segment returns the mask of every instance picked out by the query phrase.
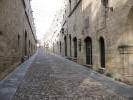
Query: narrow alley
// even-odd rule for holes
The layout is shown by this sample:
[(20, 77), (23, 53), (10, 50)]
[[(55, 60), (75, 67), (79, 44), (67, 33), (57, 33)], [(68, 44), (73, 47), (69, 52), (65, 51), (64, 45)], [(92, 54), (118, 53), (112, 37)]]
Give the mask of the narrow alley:
[[(88, 68), (75, 63), (55, 54), (43, 51), (44, 50), (39, 49), (34, 60), (31, 63), (27, 72), (24, 78), (16, 88), (17, 89), (14, 93), (11, 99), (14, 100), (132, 100), (133, 98), (132, 93), (133, 95), (133, 87), (115, 81), (97, 73)], [(3, 91), (0, 91), (0, 95), (1, 94), (6, 93), (3, 88)], [(20, 75), (17, 75), (13, 77), (17, 77)], [(17, 73), (17, 71), (16, 71), (12, 73)], [(0, 96), (0, 98), (5, 98), (3, 97)], [(1, 83), (0, 86), (1, 88)], [(7, 95), (4, 96), (6, 97)]]
[(0, 0), (0, 72), (0, 100), (133, 100), (133, 0), (63, 0)]

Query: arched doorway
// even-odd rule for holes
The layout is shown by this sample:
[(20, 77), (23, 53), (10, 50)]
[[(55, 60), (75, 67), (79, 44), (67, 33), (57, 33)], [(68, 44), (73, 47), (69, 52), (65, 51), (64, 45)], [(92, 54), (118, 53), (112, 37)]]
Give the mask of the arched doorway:
[(70, 46), (70, 57), (71, 55), (71, 35), (69, 36)]
[(65, 45), (65, 56), (67, 56), (67, 39), (65, 35), (64, 39)]
[(90, 37), (88, 37), (85, 39), (86, 47), (86, 64), (91, 65), (92, 65), (92, 41)]
[(25, 50), (25, 57), (27, 54), (27, 32), (25, 30), (25, 48), (24, 46)]
[(73, 40), (74, 44), (74, 57), (77, 58), (77, 40), (76, 36)]
[(104, 38), (101, 37), (99, 41), (100, 45), (100, 57), (101, 67), (104, 68), (105, 68), (105, 45)]

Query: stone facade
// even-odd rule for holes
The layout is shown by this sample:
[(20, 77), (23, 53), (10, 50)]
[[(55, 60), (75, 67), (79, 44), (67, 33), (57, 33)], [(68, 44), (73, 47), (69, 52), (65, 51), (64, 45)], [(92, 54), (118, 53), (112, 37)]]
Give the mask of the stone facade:
[(60, 42), (58, 41), (60, 38), (60, 33), (59, 35), (62, 25), (63, 15), (64, 11), (65, 10), (61, 9), (57, 11), (55, 15), (55, 17), (52, 23), (50, 29), (49, 27), (49, 31), (44, 35), (44, 41), (43, 39), (44, 44), (44, 48), (47, 50), (51, 51), (55, 53), (60, 54), (60, 52), (58, 51), (60, 47), (60, 44), (59, 46)]
[(133, 22), (133, 1), (131, 0), (77, 0), (65, 0), (65, 8), (64, 12), (65, 12), (64, 16), (65, 16), (62, 22), (62, 28), (60, 34), (59, 32), (60, 38), (56, 41), (54, 41), (55, 43), (60, 42), (61, 44), (59, 48), (55, 47), (58, 51), (58, 53), (71, 59), (78, 62), (80, 64), (85, 65), (89, 67), (92, 67), (94, 70), (99, 71), (104, 70), (106, 74), (107, 73), (110, 73), (115, 78), (123, 80), (124, 82), (128, 82), (132, 84), (133, 84)]
[(36, 49), (36, 34), (32, 16), (32, 12), (30, 4), (30, 0), (1, 0), (0, 3), (0, 41), (0, 74), (1, 78), (11, 70), (13, 70), (14, 66), (21, 62), (21, 61), (24, 56), (28, 56), (29, 57), (35, 53)]

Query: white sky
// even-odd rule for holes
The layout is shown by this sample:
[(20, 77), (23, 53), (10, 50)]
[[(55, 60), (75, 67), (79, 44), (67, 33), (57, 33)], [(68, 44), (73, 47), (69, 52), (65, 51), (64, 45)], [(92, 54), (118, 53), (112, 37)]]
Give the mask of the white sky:
[(31, 3), (31, 4), (33, 11), (33, 15), (35, 19), (35, 23), (37, 32), (37, 37), (39, 40), (43, 38), (44, 34), (47, 32), (51, 25), (56, 11), (60, 9), (61, 7), (61, 3), (62, 5), (63, 0), (32, 0)]

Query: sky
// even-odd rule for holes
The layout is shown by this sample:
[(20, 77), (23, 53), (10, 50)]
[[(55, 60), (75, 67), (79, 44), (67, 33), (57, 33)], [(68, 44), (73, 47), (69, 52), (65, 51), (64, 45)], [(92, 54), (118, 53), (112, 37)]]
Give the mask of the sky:
[(36, 32), (37, 36), (37, 39), (42, 40), (44, 35), (49, 29), (51, 25), (54, 18), (54, 16), (57, 10), (58, 11), (60, 9), (62, 4), (63, 0), (33, 0), (31, 1), (31, 5), (33, 12), (34, 20), (36, 28), (37, 34)]

